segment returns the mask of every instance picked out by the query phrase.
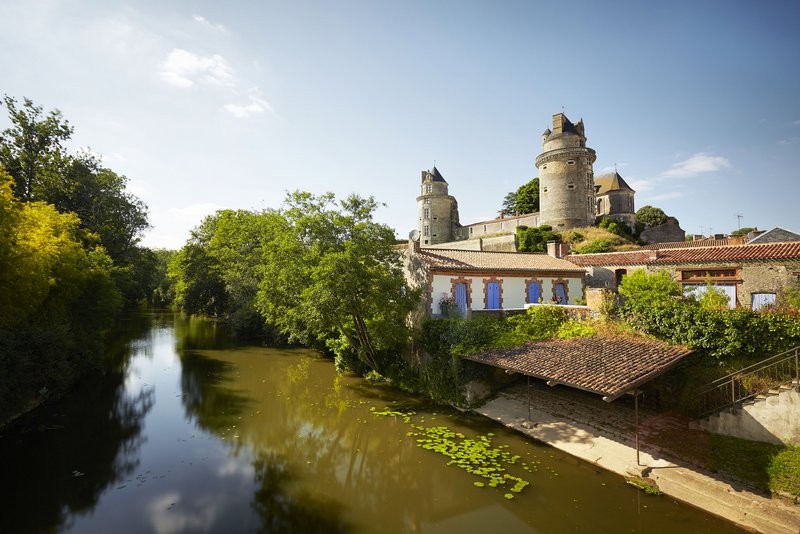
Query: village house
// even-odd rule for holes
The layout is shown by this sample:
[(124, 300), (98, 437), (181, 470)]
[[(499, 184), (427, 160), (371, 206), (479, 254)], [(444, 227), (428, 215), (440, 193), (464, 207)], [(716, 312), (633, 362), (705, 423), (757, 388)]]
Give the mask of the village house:
[(587, 286), (616, 290), (623, 277), (634, 270), (641, 269), (651, 272), (666, 270), (683, 286), (685, 293), (702, 292), (709, 283), (729, 296), (729, 307), (748, 307), (755, 310), (774, 303), (786, 286), (795, 282), (800, 278), (800, 241), (778, 243), (755, 243), (721, 246), (696, 246), (691, 242), (686, 242), (684, 246), (665, 246), (631, 251), (567, 256), (569, 261), (587, 270)]
[(584, 298), (584, 268), (547, 254), (525, 254), (505, 252), (420, 248), (418, 241), (411, 240), (406, 257), (407, 275), (412, 286), (421, 287), (423, 291), (424, 316), (439, 316), (449, 306), (457, 307), (464, 316), (475, 310), (496, 310), (523, 309), (527, 304), (554, 303), (565, 305), (575, 304)]

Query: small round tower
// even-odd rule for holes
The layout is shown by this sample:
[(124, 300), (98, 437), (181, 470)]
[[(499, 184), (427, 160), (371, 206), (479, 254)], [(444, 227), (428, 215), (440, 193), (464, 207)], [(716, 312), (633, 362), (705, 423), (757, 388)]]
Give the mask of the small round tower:
[(418, 213), (418, 228), (421, 246), (438, 244), (455, 240), (455, 230), (459, 225), (458, 209), (456, 199), (448, 194), (448, 184), (435, 166), (430, 171), (421, 171), (421, 194), (417, 197)]
[(556, 230), (594, 225), (596, 216), (595, 187), (592, 166), (596, 158), (595, 150), (586, 147), (586, 139), (582, 120), (573, 125), (563, 113), (553, 115), (553, 130), (547, 129), (542, 135), (543, 151), (536, 159), (536, 166), (539, 171), (540, 201), (540, 224), (550, 225)]

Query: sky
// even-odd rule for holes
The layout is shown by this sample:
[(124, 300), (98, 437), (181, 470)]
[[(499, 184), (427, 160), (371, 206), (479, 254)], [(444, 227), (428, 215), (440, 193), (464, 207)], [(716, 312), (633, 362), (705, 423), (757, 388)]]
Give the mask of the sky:
[[(571, 121), (584, 120), (588, 146), (596, 150), (595, 175), (616, 169), (636, 191), (636, 208), (653, 204), (678, 219), (688, 234), (726, 233), (744, 227), (800, 229), (800, 30), (800, 1), (642, 1), (360, 1), (62, 0), (0, 0), (0, 94), (31, 99), (46, 110), (58, 109), (75, 128), (70, 150), (89, 150), (103, 157), (103, 164), (128, 178), (128, 190), (148, 204), (151, 226), (141, 244), (158, 248), (180, 248), (203, 218), (219, 209), (278, 209), (288, 191), (373, 196), (384, 204), (375, 215), (404, 239), (416, 226), (420, 173), (436, 164), (458, 202), (462, 225), (495, 218), (505, 195), (538, 175), (533, 161), (541, 151), (541, 133), (552, 124), (552, 115), (563, 111)], [(2, 109), (0, 129), (10, 125)]]

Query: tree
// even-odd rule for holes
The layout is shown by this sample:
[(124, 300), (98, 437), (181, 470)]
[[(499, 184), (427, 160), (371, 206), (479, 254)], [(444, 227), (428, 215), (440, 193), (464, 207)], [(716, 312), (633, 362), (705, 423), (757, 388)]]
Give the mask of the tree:
[(667, 307), (682, 295), (682, 286), (665, 271), (660, 271), (653, 273), (649, 273), (642, 269), (638, 269), (624, 277), (618, 288), (619, 294), (625, 298), (625, 307), (630, 310), (645, 311), (650, 309)]
[(280, 213), (282, 220), (276, 228), (275, 239), (264, 247), (263, 279), (256, 299), (258, 308), (270, 323), (274, 324), (292, 340), (309, 345), (324, 344), (335, 353), (340, 367), (352, 367), (359, 364), (380, 372), (407, 342), (409, 334), (406, 318), (417, 302), (419, 293), (406, 287), (402, 267), (401, 254), (393, 249), (394, 233), (390, 227), (374, 222), (373, 215), (379, 204), (374, 199), (351, 195), (338, 203), (332, 193), (316, 196), (302, 191), (288, 194)]
[(648, 205), (638, 209), (635, 215), (637, 224), (645, 225), (643, 227), (654, 227), (666, 223), (668, 217), (662, 209)]
[(561, 242), (561, 235), (552, 231), (552, 227), (548, 225), (542, 225), (538, 227), (533, 227), (521, 226), (517, 227), (516, 232), (519, 250), (521, 252), (546, 252), (547, 248), (547, 242), (552, 241)]
[(34, 105), (32, 101), (24, 98), (22, 108), (17, 107), (17, 100), (5, 94), (3, 101), (8, 111), (12, 126), (0, 132), (0, 162), (14, 179), (14, 191), (17, 198), (27, 201), (39, 199), (42, 185), (59, 173), (66, 157), (62, 143), (71, 137), (73, 129), (57, 109), (44, 115), (42, 107)]
[(499, 213), (504, 216), (513, 216), (517, 214), (516, 203), (516, 192), (509, 192), (503, 199), (502, 207)]
[(742, 228), (732, 231), (729, 235), (736, 236), (744, 236), (757, 229), (749, 227), (744, 227), (746, 228)]
[(537, 212), (540, 210), (539, 192), (539, 178), (537, 177), (519, 187), (516, 193), (516, 210), (518, 214), (525, 214)]

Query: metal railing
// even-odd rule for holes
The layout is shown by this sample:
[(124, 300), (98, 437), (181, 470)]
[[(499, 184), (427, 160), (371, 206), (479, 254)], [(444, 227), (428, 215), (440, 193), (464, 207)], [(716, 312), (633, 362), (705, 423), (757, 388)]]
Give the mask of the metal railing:
[(794, 348), (737, 371), (710, 383), (707, 389), (699, 394), (697, 408), (697, 417), (704, 417), (727, 408), (734, 414), (738, 406), (744, 401), (770, 392), (791, 384), (800, 391), (800, 346)]

